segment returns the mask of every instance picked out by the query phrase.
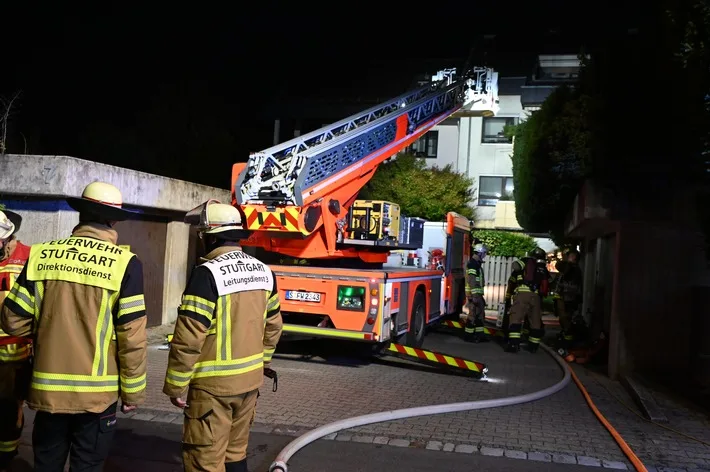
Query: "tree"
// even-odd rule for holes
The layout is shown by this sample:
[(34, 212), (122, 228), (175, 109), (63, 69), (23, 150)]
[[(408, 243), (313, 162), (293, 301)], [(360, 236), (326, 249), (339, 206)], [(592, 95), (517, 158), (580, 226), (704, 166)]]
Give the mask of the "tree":
[(432, 221), (442, 221), (448, 212), (455, 212), (474, 220), (475, 211), (472, 204), (474, 199), (473, 180), (452, 170), (451, 166), (427, 168), (425, 160), (409, 154), (401, 154), (378, 168), (370, 181), (359, 194), (358, 199), (383, 200), (399, 204), (403, 215), (417, 217)]
[(19, 98), (20, 92), (17, 92), (10, 100), (0, 97), (0, 155), (5, 154), (7, 147), (7, 138), (8, 124), (14, 102)]
[(556, 89), (543, 104), (540, 110), (533, 112), (528, 119), (514, 128), (515, 143), (512, 157), (517, 220), (527, 231), (551, 234), (557, 240), (562, 238), (564, 218), (583, 178), (589, 174), (591, 165), (592, 137), (588, 122), (592, 114), (593, 99), (577, 90), (563, 86)]
[(492, 256), (509, 257), (522, 257), (534, 249), (537, 245), (534, 239), (528, 235), (495, 230), (477, 230), (472, 232), (473, 238), (478, 238), (483, 244), (487, 246), (488, 254)]
[[(549, 232), (558, 244), (563, 243), (564, 223), (581, 182), (593, 178), (616, 201), (633, 198), (648, 200), (659, 182), (701, 183), (708, 165), (707, 151), (710, 146), (710, 62), (705, 44), (710, 23), (709, 0), (696, 0), (692, 3), (668, 1), (669, 10), (659, 9), (660, 3), (639, 17), (638, 28), (633, 29), (620, 17), (606, 22), (602, 35), (585, 46), (583, 65), (578, 81), (572, 88), (562, 87), (555, 90), (538, 111), (513, 130), (515, 134), (513, 165), (517, 219), (525, 230), (533, 232)], [(660, 77), (672, 77), (668, 88), (657, 86)], [(632, 119), (622, 110), (634, 110), (634, 115), (649, 119)]]

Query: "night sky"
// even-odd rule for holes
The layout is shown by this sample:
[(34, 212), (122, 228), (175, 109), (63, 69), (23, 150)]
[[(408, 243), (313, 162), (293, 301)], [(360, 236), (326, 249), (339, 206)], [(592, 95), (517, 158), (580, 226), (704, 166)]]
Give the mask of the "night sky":
[[(63, 154), (227, 188), (232, 162), (245, 161), (250, 151), (258, 151), (271, 145), (274, 118), (286, 119), (285, 129), (298, 117), (304, 132), (325, 118), (308, 112), (308, 103), (332, 103), (337, 119), (339, 102), (391, 97), (408, 90), (417, 74), (433, 73), (442, 66), (461, 66), (473, 47), (475, 63), (486, 62), (504, 75), (529, 75), (538, 52), (575, 53), (595, 32), (594, 18), (609, 14), (601, 11), (582, 16), (569, 10), (569, 2), (536, 2), (523, 8), (497, 2), (346, 2), (338, 3), (261, 1), (200, 8), (150, 7), (132, 9), (98, 6), (73, 10), (55, 3), (5, 2), (0, 9), (4, 47), (0, 75), (0, 95), (6, 98), (21, 90), (21, 96), (10, 122), (9, 153)], [(617, 18), (628, 14), (616, 11)]]

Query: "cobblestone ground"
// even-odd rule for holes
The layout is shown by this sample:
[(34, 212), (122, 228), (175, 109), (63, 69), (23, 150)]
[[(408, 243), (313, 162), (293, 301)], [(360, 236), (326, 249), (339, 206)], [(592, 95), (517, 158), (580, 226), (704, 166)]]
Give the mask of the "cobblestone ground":
[[(710, 421), (707, 414), (656, 391), (653, 396), (669, 421), (665, 426), (678, 432), (674, 432), (643, 419), (638, 408), (621, 384), (577, 366), (575, 371), (585, 386), (596, 405), (639, 457), (647, 464), (651, 464), (663, 470), (710, 470)], [(688, 435), (708, 444), (706, 445), (687, 437)]]
[[(332, 343), (309, 341), (281, 342), (273, 364), (279, 375), (279, 389), (273, 394), (268, 379), (261, 391), (257, 414), (257, 429), (292, 434), (347, 417), (388, 410), (436, 404), (489, 399), (530, 393), (550, 386), (561, 379), (561, 370), (547, 354), (540, 352), (534, 355), (524, 352), (514, 355), (507, 354), (495, 343), (470, 345), (451, 335), (431, 332), (423, 347), (487, 363), (489, 368), (488, 379), (484, 381), (449, 375), (397, 360), (370, 361), (343, 353), (343, 344), (334, 348)], [(631, 467), (613, 440), (588, 407), (577, 387), (573, 383), (553, 396), (531, 403), (511, 407), (431, 416), (377, 424), (339, 433), (336, 439), (378, 443), (378, 439), (399, 438), (437, 448), (472, 448), (487, 454), (497, 451), (508, 456), (519, 454), (531, 459), (594, 465), (615, 468)], [(710, 469), (710, 448), (679, 436), (640, 419), (611, 396), (611, 391), (630, 406), (634, 405), (619, 385), (576, 368), (597, 405), (647, 465), (671, 467), (695, 470)], [(149, 387), (147, 408), (177, 413), (161, 391), (168, 353), (151, 346), (149, 357)], [(710, 427), (701, 415), (659, 399), (675, 428), (709, 441)]]

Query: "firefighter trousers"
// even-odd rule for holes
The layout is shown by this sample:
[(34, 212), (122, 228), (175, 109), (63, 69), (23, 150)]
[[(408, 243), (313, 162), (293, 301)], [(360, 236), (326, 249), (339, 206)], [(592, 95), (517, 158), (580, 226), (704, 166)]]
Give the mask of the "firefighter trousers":
[(536, 350), (541, 340), (542, 332), (542, 314), (540, 297), (537, 293), (530, 291), (520, 291), (515, 296), (511, 309), (509, 335), (509, 342), (516, 347), (520, 342), (522, 328), (526, 317), (529, 319), (530, 327), (530, 334), (528, 338), (528, 342), (532, 351)]
[(571, 328), (572, 326), (572, 317), (579, 307), (579, 303), (572, 301), (565, 301), (558, 297), (555, 301), (555, 307), (560, 324), (561, 330), (561, 339), (565, 345), (574, 340)]
[(467, 304), (468, 312), (464, 329), (464, 336), (466, 340), (483, 340), (485, 336), (484, 320), (485, 306), (482, 296), (473, 296)]
[(75, 414), (53, 413), (38, 411), (35, 417), (32, 439), (33, 443), (35, 471), (40, 472), (62, 472), (68, 456), (70, 461), (70, 471), (97, 472), (103, 470), (103, 464), (109, 453), (117, 424), (116, 411), (118, 403), (114, 403), (101, 413), (79, 413)]
[(17, 449), (24, 424), (24, 417), (22, 408), (31, 371), (29, 361), (7, 363), (0, 361), (0, 467), (4, 467), (17, 453)]
[(221, 471), (232, 472), (246, 472), (246, 454), (250, 429), (255, 417), (258, 389), (235, 396), (215, 396), (203, 390), (191, 388), (188, 393), (187, 406), (184, 412), (183, 438), (182, 453), (184, 468), (186, 472), (200, 471), (205, 472)]

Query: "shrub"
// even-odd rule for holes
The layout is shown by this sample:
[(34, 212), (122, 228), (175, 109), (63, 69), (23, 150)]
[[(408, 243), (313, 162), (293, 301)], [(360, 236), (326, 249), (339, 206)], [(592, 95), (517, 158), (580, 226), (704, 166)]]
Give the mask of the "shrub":
[(472, 232), (472, 237), (477, 238), (488, 247), (488, 254), (492, 256), (511, 257), (522, 257), (537, 246), (533, 238), (528, 235), (495, 230), (477, 230)]

